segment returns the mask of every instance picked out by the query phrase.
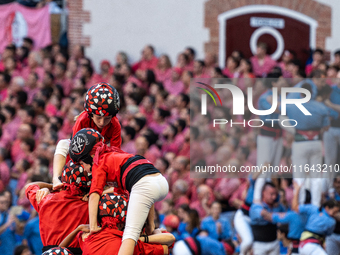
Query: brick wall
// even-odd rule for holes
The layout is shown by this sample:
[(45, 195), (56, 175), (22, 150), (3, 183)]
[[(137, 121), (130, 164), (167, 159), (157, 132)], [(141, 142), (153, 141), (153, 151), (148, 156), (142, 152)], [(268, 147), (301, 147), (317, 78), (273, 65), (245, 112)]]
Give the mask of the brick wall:
[(88, 36), (83, 36), (83, 23), (90, 22), (90, 12), (88, 11), (84, 11), (83, 8), (83, 0), (72, 0), (68, 2), (69, 15), (68, 20), (68, 36), (70, 47), (71, 50), (74, 45), (80, 44), (86, 46), (90, 46), (90, 37)]
[(258, 4), (265, 5), (273, 5), (283, 7), (300, 12), (316, 20), (318, 23), (316, 34), (316, 47), (325, 48), (325, 38), (331, 36), (331, 8), (325, 5), (319, 3), (313, 0), (208, 0), (205, 4), (204, 26), (210, 30), (210, 40), (205, 45), (205, 51), (211, 52), (218, 55), (219, 49), (219, 23), (217, 19), (219, 14), (223, 13), (230, 10), (248, 5), (254, 5)]
[[(218, 15), (230, 10), (247, 5), (262, 4), (266, 4), (279, 6), (291, 9), (302, 13), (318, 21), (318, 24), (316, 42), (317, 47), (325, 48), (325, 38), (331, 35), (331, 8), (325, 5), (319, 3), (313, 0), (209, 0), (205, 3), (204, 26), (209, 29), (210, 35), (210, 40), (204, 44), (205, 51), (213, 52), (218, 55), (219, 47), (219, 24), (217, 19)], [(83, 11), (83, 0), (72, 0), (68, 2), (69, 12), (68, 33), (69, 41), (71, 48), (77, 44), (81, 44), (85, 46), (90, 46), (91, 42), (90, 37), (83, 35), (83, 24), (91, 20), (90, 11)]]

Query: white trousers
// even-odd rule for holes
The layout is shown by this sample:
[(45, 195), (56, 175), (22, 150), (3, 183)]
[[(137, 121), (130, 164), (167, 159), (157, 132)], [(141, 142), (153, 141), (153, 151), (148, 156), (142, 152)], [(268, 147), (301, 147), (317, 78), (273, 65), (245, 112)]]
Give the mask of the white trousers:
[(174, 247), (172, 251), (173, 255), (191, 255), (192, 253), (189, 248), (183, 240), (181, 240), (176, 242), (175, 241)]
[(326, 238), (326, 251), (328, 254), (335, 255), (340, 255), (340, 234), (334, 234), (333, 232), (333, 234), (327, 237)]
[(278, 240), (274, 240), (276, 241), (268, 242), (261, 242), (255, 241), (253, 244), (253, 255), (280, 255), (280, 245)]
[(234, 225), (237, 233), (240, 237), (241, 238), (240, 251), (240, 255), (245, 255), (249, 251), (250, 251), (253, 241), (253, 236), (252, 231), (250, 225), (250, 220), (249, 216), (245, 215), (239, 208), (236, 213), (234, 219)]
[(326, 191), (333, 187), (333, 181), (335, 174), (334, 169), (334, 165), (336, 164), (338, 152), (338, 147), (340, 144), (340, 128), (332, 127), (330, 127), (329, 130), (324, 133), (323, 137), (325, 152), (325, 164), (327, 164), (327, 166), (332, 165), (332, 171), (331, 173), (329, 167), (328, 170), (323, 177), (325, 178), (326, 185)]
[(280, 161), (282, 157), (283, 149), (283, 141), (282, 137), (277, 139), (275, 139), (271, 137), (259, 135), (257, 137), (257, 166), (264, 165), (265, 163), (269, 163), (274, 166), (276, 166), (280, 165)]
[(143, 226), (147, 219), (150, 209), (155, 202), (159, 201), (164, 199), (168, 193), (169, 189), (168, 183), (166, 179), (161, 174), (157, 176), (146, 176), (140, 179), (132, 188), (130, 195), (127, 212), (125, 229), (124, 231), (122, 240), (129, 239), (138, 240)]
[[(300, 191), (299, 200), (299, 204), (304, 204), (305, 200), (305, 189), (309, 188), (313, 205), (320, 206), (322, 191), (322, 185), (321, 170), (317, 166), (322, 164), (322, 141), (306, 141), (304, 142), (293, 142), (292, 149), (292, 163), (295, 168), (296, 172), (293, 172), (293, 177), (296, 182), (300, 184), (304, 183)], [(314, 166), (314, 171), (305, 172), (305, 166), (307, 167), (308, 164), (308, 169), (312, 169)], [(310, 180), (306, 181), (308, 177)]]
[[(300, 255), (328, 255), (325, 251), (319, 244), (311, 243), (307, 243), (301, 248), (300, 246), (299, 251)], [(335, 254), (331, 254), (329, 255), (333, 255)]]

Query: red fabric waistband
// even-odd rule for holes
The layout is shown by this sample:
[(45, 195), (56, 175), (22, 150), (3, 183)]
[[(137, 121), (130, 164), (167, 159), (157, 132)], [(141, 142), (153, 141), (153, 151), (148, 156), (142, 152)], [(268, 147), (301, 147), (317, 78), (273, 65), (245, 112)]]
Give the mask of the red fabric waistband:
[(282, 129), (278, 128), (275, 128), (266, 126), (262, 126), (261, 129), (262, 129), (269, 132), (275, 133), (275, 137), (274, 138), (276, 139), (282, 136)]
[(318, 136), (320, 135), (320, 131), (318, 130), (296, 130), (296, 133), (301, 135), (305, 137), (308, 140), (318, 140)]
[(250, 210), (250, 206), (245, 205), (247, 204), (242, 204), (241, 208), (242, 208), (248, 211)]
[(300, 243), (300, 241), (298, 240), (293, 240), (292, 243), (292, 247), (294, 248), (298, 248)]
[(195, 254), (193, 255), (199, 255), (198, 247), (197, 247), (196, 243), (192, 237), (188, 237), (190, 238), (186, 238), (185, 240), (190, 247), (192, 251), (194, 251)]
[(301, 248), (308, 243), (314, 243), (318, 244), (322, 246), (322, 245), (321, 241), (314, 238), (310, 238), (302, 241), (300, 241), (300, 245), (299, 245)]
[(127, 175), (132, 169), (138, 165), (147, 164), (152, 164), (149, 160), (145, 159), (142, 159), (138, 160), (130, 164), (124, 172), (123, 176), (122, 177), (122, 183), (121, 183), (124, 189), (126, 189), (126, 179)]

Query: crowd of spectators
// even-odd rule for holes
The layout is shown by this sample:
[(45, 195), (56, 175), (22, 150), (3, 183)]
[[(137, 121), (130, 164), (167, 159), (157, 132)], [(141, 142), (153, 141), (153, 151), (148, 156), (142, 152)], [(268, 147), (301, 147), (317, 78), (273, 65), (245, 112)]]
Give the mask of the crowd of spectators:
[[(83, 46), (77, 45), (68, 51), (57, 44), (33, 52), (34, 41), (26, 37), (22, 46), (18, 48), (11, 44), (1, 53), (0, 68), (0, 219), (0, 254), (40, 254), (42, 245), (39, 237), (38, 216), (31, 206), (22, 189), (27, 183), (35, 181), (51, 182), (52, 162), (57, 142), (61, 139), (70, 138), (75, 117), (84, 110), (84, 95), (88, 88), (99, 82), (107, 82), (116, 88), (120, 94), (121, 110), (117, 116), (122, 126), (122, 149), (129, 153), (141, 155), (150, 160), (169, 181), (170, 191), (166, 199), (155, 205), (158, 216), (158, 223), (176, 236), (177, 241), (196, 234), (203, 229), (209, 237), (219, 240), (233, 240), (237, 249), (237, 237), (233, 225), (233, 215), (244, 201), (250, 183), (246, 178), (218, 179), (190, 178), (190, 138), (196, 137), (192, 160), (197, 162), (207, 155), (213, 154), (223, 159), (227, 165), (234, 165), (239, 168), (243, 164), (256, 165), (256, 129), (236, 128), (225, 130), (224, 139), (212, 140), (203, 144), (196, 141), (204, 138), (204, 121), (210, 121), (206, 118), (197, 120), (200, 128), (193, 127), (190, 116), (189, 101), (190, 79), (195, 78), (249, 78), (264, 77), (274, 69), (279, 66), (284, 77), (295, 79), (296, 83), (314, 71), (321, 70), (325, 78), (333, 79), (337, 77), (340, 67), (340, 52), (336, 52), (334, 64), (328, 65), (323, 58), (323, 50), (317, 49), (313, 55), (313, 61), (306, 66), (299, 62), (292, 51), (285, 51), (280, 62), (273, 61), (266, 53), (266, 44), (259, 43), (257, 54), (249, 59), (244, 58), (241, 52), (235, 51), (227, 59), (225, 69), (217, 67), (217, 56), (207, 51), (204, 59), (197, 59), (195, 50), (189, 47), (180, 52), (175, 63), (171, 63), (169, 56), (165, 54), (156, 57), (154, 46), (148, 45), (144, 47), (140, 61), (133, 64), (129, 63), (128, 53), (119, 52), (114, 60), (102, 60), (99, 70), (95, 70), (91, 60), (87, 57)], [(289, 208), (293, 194), (292, 179), (283, 179), (276, 184), (280, 191), (280, 201)], [(292, 138), (287, 134), (282, 160), (289, 160), (289, 154)], [(238, 86), (245, 91), (253, 83), (243, 83)], [(257, 88), (256, 94), (261, 95), (267, 88)]]

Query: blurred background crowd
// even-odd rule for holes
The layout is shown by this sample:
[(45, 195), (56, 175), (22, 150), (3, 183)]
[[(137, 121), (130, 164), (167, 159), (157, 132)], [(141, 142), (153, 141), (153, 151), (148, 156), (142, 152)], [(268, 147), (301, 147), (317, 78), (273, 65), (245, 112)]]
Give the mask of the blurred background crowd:
[[(246, 93), (247, 87), (254, 87), (254, 97), (258, 98), (268, 89), (265, 84), (255, 83), (255, 78), (267, 77), (271, 72), (281, 72), (283, 78), (291, 78), (294, 85), (307, 77), (325, 78), (327, 82), (324, 87), (334, 85), (340, 69), (340, 51), (334, 52), (334, 62), (326, 62), (323, 49), (313, 50), (307, 63), (302, 63), (296, 56), (294, 52), (286, 49), (280, 61), (274, 61), (267, 53), (267, 44), (258, 42), (256, 55), (249, 59), (244, 58), (242, 53), (236, 49), (227, 59), (225, 68), (218, 67), (216, 55), (206, 51), (204, 59), (197, 59), (195, 49), (188, 47), (179, 52), (176, 61), (172, 63), (166, 52), (160, 55), (155, 55), (155, 45), (146, 45), (141, 51), (140, 61), (133, 63), (129, 62), (129, 52), (120, 51), (116, 56), (109, 56), (101, 61), (100, 68), (96, 70), (82, 45), (77, 45), (70, 49), (56, 44), (34, 51), (34, 41), (27, 37), (20, 48), (10, 43), (1, 54), (0, 65), (0, 222), (1, 249), (4, 245), (13, 248), (9, 253), (1, 252), (1, 254), (40, 254), (42, 246), (39, 233), (39, 220), (37, 214), (26, 198), (23, 188), (27, 183), (37, 181), (51, 182), (52, 164), (57, 141), (70, 137), (75, 118), (84, 110), (84, 95), (88, 88), (99, 82), (107, 82), (116, 88), (120, 94), (121, 110), (117, 116), (122, 126), (122, 149), (128, 153), (142, 155), (153, 163), (169, 181), (170, 191), (165, 200), (156, 204), (158, 224), (174, 234), (178, 240), (197, 235), (200, 230), (204, 230), (209, 237), (218, 240), (228, 240), (234, 244), (237, 253), (240, 240), (234, 228), (233, 219), (235, 213), (244, 204), (251, 181), (246, 178), (216, 179), (190, 178), (190, 138), (194, 138), (191, 160), (196, 164), (205, 165), (213, 164), (215, 157), (219, 157), (228, 165), (232, 165), (238, 168), (242, 165), (256, 165), (258, 129), (241, 126), (222, 130), (220, 134), (223, 139), (213, 139), (202, 142), (206, 137), (204, 128), (210, 126), (211, 117), (195, 119), (196, 123), (191, 123), (191, 115), (189, 91), (192, 78), (247, 78), (247, 82), (237, 84)], [(273, 182), (279, 194), (279, 202), (287, 211), (291, 206), (294, 191), (291, 178), (283, 178)], [(284, 149), (281, 159), (284, 165), (291, 162), (291, 145), (295, 137), (284, 131)], [(335, 181), (335, 197), (340, 200), (339, 181)], [(229, 120), (234, 118), (230, 112), (222, 112)], [(286, 254), (286, 248), (282, 246), (281, 254)]]

